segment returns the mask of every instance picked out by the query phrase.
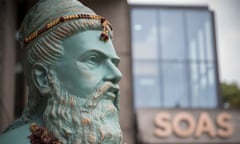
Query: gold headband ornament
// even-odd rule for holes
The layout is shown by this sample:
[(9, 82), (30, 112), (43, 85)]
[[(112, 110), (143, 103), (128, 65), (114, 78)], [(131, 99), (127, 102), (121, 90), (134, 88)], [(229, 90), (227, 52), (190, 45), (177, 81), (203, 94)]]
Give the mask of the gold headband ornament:
[(102, 32), (100, 36), (100, 40), (104, 41), (105, 42), (109, 40), (109, 31), (107, 27), (109, 27), (111, 31), (112, 29), (110, 22), (103, 17), (97, 15), (81, 14), (77, 14), (73, 15), (67, 16), (62, 16), (54, 20), (47, 24), (43, 27), (36, 31), (32, 33), (24, 39), (24, 44), (26, 45), (36, 38), (41, 34), (57, 25), (66, 21), (77, 19), (92, 19), (99, 20), (102, 26)]

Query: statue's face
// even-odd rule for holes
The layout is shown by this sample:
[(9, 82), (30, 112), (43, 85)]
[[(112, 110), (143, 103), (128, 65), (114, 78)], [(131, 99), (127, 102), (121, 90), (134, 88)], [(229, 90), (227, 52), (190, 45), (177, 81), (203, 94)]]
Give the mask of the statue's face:
[(92, 95), (100, 85), (107, 81), (111, 82), (117, 86), (118, 83), (122, 77), (121, 73), (117, 67), (120, 60), (116, 53), (113, 45), (111, 39), (106, 42), (101, 41), (99, 38), (101, 31), (93, 30), (88, 30), (86, 31), (77, 33), (63, 41), (63, 45), (65, 50), (63, 58), (59, 62), (56, 67), (57, 76), (63, 87), (71, 94), (85, 98)]

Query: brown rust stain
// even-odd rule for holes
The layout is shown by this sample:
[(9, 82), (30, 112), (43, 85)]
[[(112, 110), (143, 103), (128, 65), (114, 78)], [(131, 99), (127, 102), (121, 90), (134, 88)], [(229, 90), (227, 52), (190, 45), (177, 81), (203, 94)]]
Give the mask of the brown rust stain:
[(88, 118), (83, 118), (81, 122), (82, 125), (84, 126), (89, 124), (90, 123), (90, 119)]

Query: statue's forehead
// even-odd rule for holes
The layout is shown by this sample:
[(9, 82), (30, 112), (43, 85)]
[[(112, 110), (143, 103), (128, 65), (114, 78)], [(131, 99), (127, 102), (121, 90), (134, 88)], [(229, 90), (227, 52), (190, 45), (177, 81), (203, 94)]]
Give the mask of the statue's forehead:
[(106, 41), (107, 42), (101, 41), (99, 38), (100, 33), (101, 35), (101, 31), (97, 30), (88, 30), (86, 31), (82, 31), (78, 32), (71, 36), (67, 38), (63, 41), (63, 45), (65, 50), (65, 54), (68, 56), (75, 56), (77, 57), (82, 55), (88, 52), (89, 51), (97, 51), (109, 57), (111, 57), (118, 58), (113, 45), (112, 40)]

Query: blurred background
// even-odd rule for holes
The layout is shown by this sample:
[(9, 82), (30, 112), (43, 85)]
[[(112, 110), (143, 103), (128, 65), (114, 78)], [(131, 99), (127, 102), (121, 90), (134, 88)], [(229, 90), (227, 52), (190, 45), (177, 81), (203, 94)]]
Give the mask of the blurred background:
[[(240, 130), (240, 118), (239, 114), (240, 102), (240, 68), (237, 64), (239, 59), (240, 49), (240, 0), (234, 0), (123, 0), (82, 0), (81, 2), (93, 9), (96, 13), (105, 17), (112, 23), (114, 31), (114, 42), (117, 52), (121, 58), (121, 62), (119, 67), (123, 74), (123, 78), (120, 83), (121, 89), (121, 102), (120, 121), (122, 129), (124, 133), (124, 139), (128, 144), (143, 143), (171, 143), (175, 144), (180, 143), (222, 143), (226, 144), (235, 143), (240, 143), (240, 137), (237, 135)], [(0, 131), (4, 130), (10, 123), (20, 116), (27, 102), (27, 87), (25, 83), (21, 61), (22, 51), (16, 39), (16, 33), (27, 11), (35, 4), (37, 0), (0, 0), (0, 42), (1, 42), (0, 53)], [(156, 134), (156, 130), (166, 135), (161, 137), (159, 133)], [(188, 132), (184, 137), (180, 134)], [(200, 133), (200, 136), (196, 138), (196, 133)], [(226, 136), (221, 135), (222, 131)], [(165, 126), (158, 123), (166, 124)]]

